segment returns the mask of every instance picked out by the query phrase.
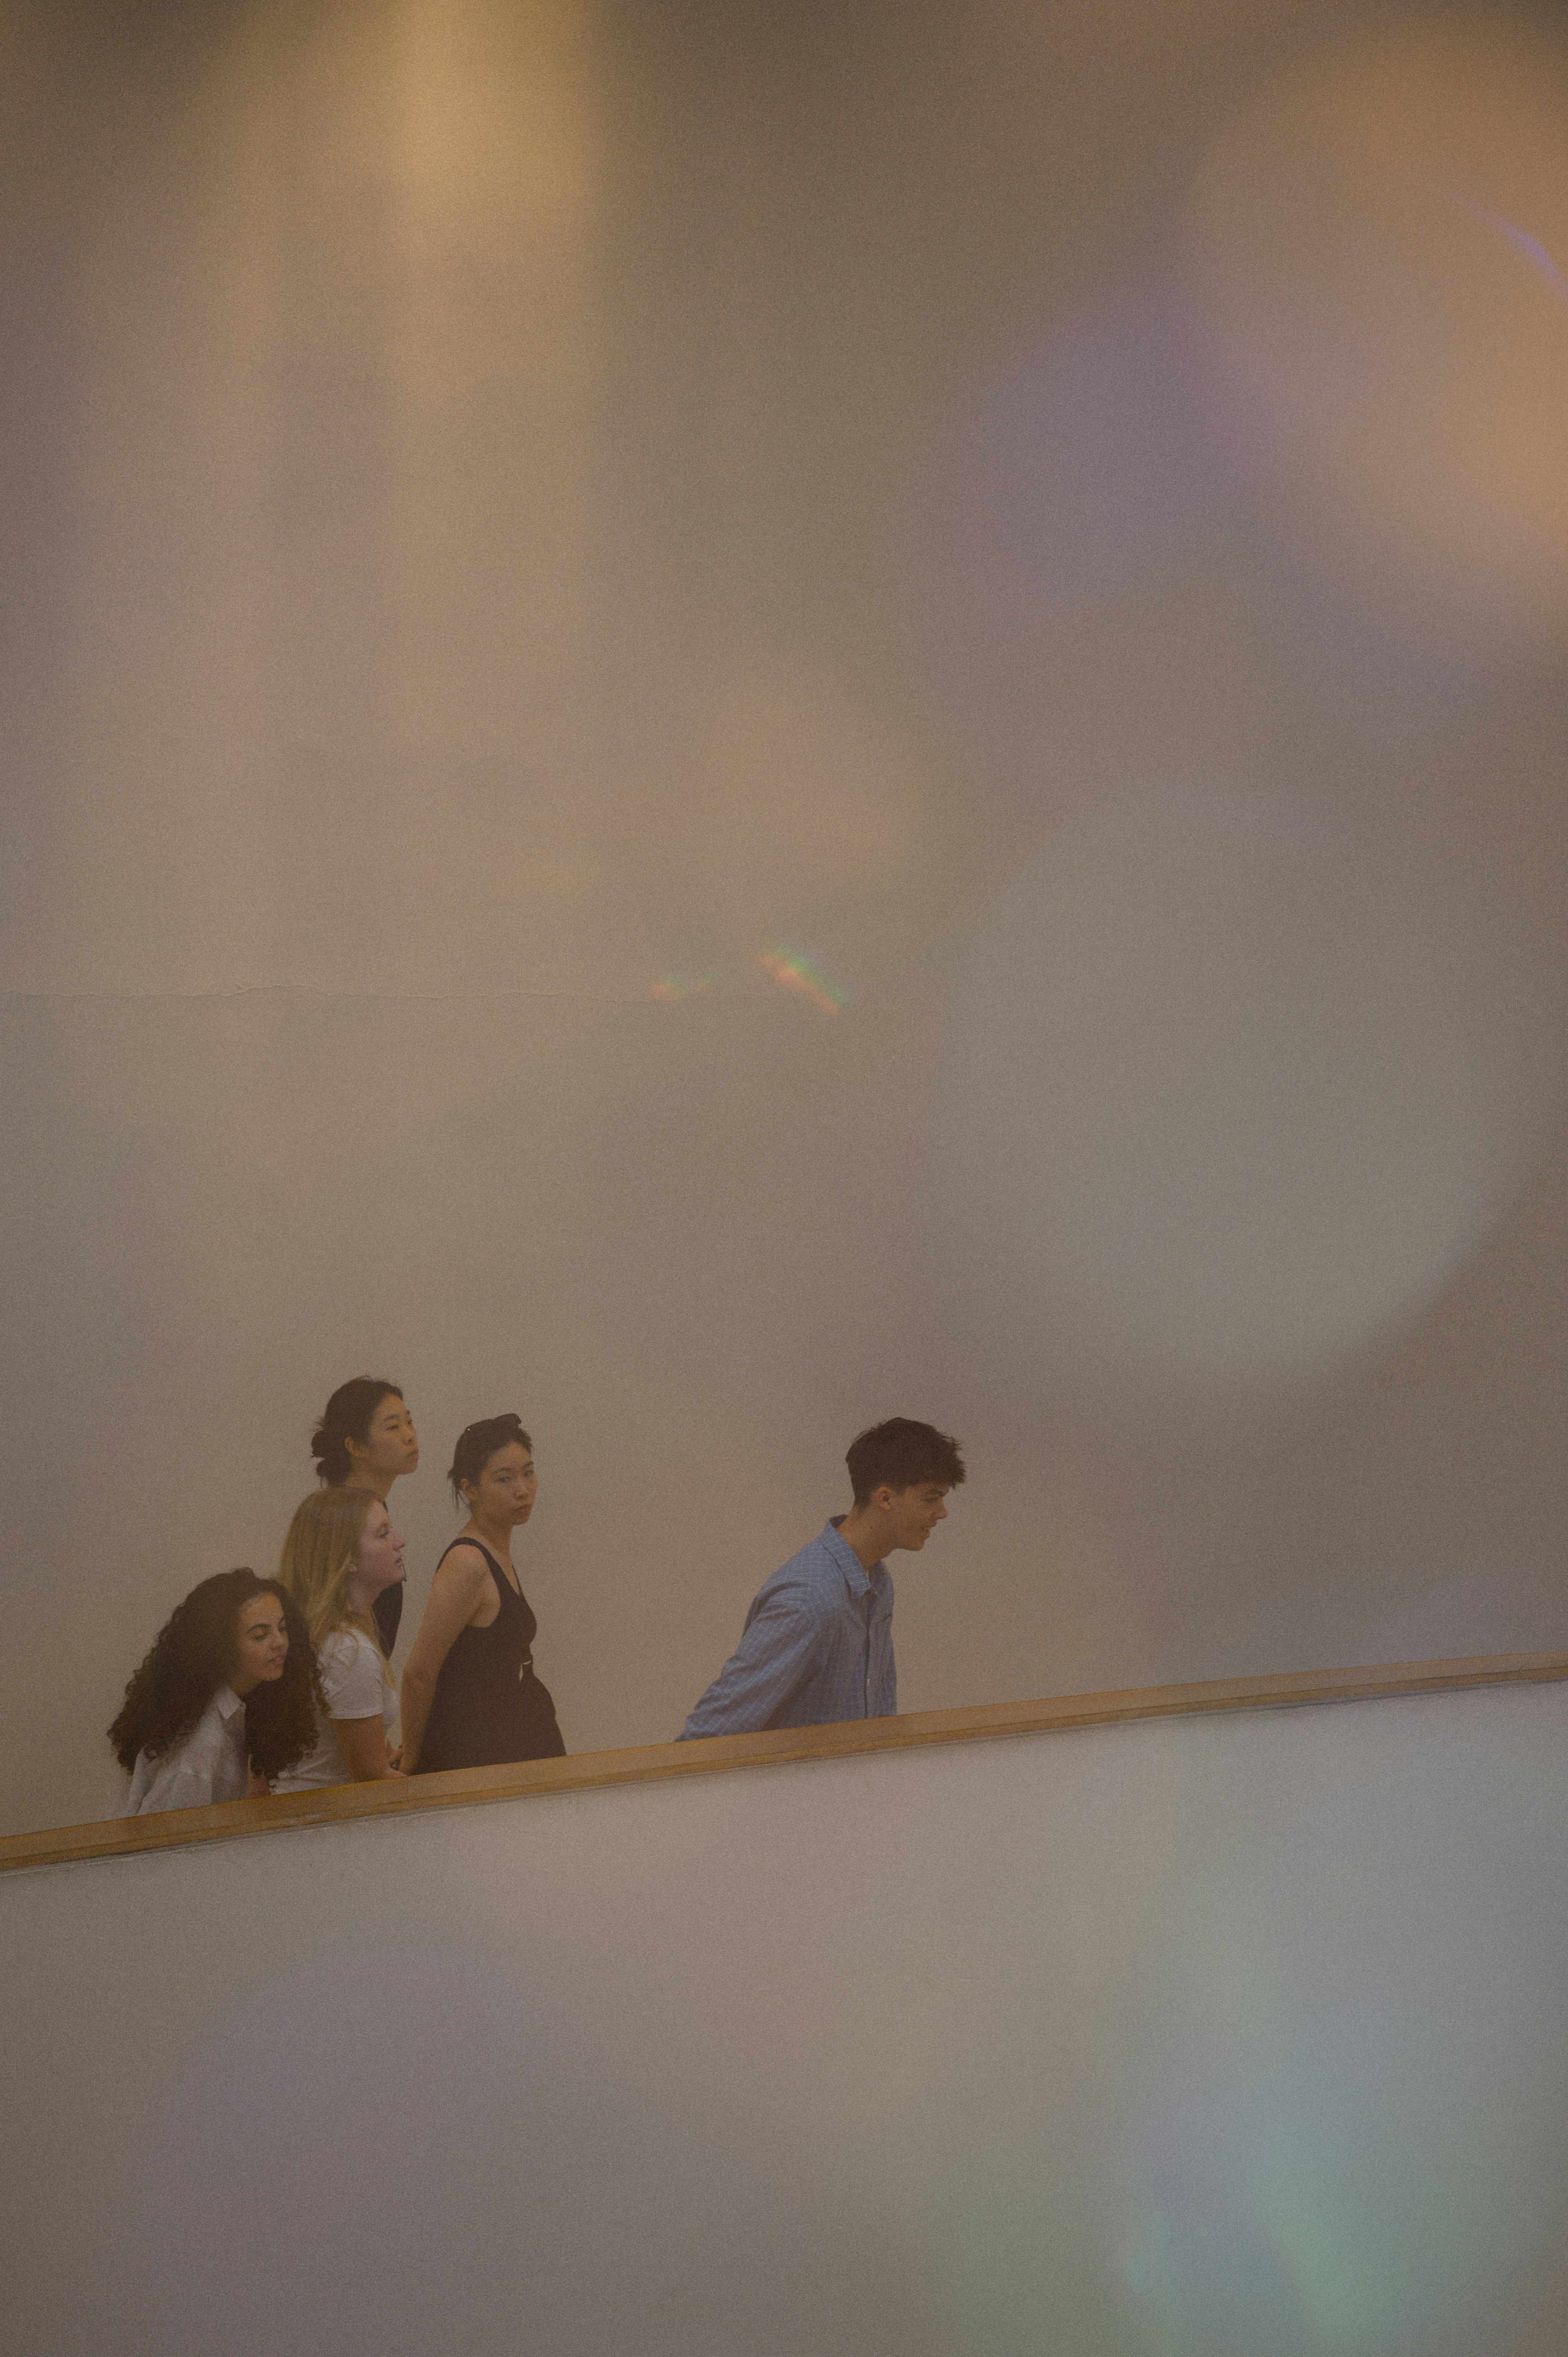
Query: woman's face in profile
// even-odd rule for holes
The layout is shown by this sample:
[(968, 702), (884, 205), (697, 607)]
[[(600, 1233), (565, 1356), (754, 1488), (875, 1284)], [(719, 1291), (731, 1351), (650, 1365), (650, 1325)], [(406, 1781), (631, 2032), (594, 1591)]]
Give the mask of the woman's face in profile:
[(360, 1472), (400, 1478), (417, 1469), (419, 1451), (414, 1422), (405, 1403), (392, 1393), (382, 1397), (369, 1422), (365, 1443), (349, 1443), (349, 1455)]
[(476, 1513), (495, 1523), (521, 1526), (532, 1514), (537, 1491), (537, 1476), (531, 1453), (521, 1442), (510, 1443), (492, 1456), (486, 1464), (472, 1492)]
[(357, 1547), (357, 1564), (364, 1589), (374, 1595), (402, 1580), (405, 1576), (403, 1556), (404, 1539), (393, 1527), (386, 1504), (377, 1501), (367, 1514)]
[(282, 1677), (290, 1646), (281, 1598), (263, 1591), (242, 1604), (238, 1614), (235, 1663), (229, 1681), (233, 1693), (243, 1697), (258, 1685)]

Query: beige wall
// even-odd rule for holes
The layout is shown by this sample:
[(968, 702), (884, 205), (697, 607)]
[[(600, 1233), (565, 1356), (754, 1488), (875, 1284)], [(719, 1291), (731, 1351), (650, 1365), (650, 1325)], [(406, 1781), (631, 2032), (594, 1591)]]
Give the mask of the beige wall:
[[(908, 1706), (1562, 1641), (1564, 1365), (1560, 584), (1527, 527), (1554, 463), (1555, 287), (1492, 215), (1552, 249), (1552, 72), (1487, 35), (1465, 57), (1459, 120), (1442, 57), (1394, 62), (1426, 110), (1376, 145), (1419, 190), (1442, 166), (1464, 203), (1429, 215), (1366, 177), (1356, 113), (1391, 104), (1376, 57), (1279, 102), (1251, 95), (1358, 11), (1315, 6), (618, 7), (477, 0), (3, 11), (3, 563), (5, 1590), (0, 1825), (72, 1822), (115, 1804), (102, 1730), (153, 1630), (198, 1577), (274, 1557), (326, 1393), (360, 1369), (403, 1381), (427, 1445), (424, 1470), (396, 1493), (415, 1614), (451, 1522), (439, 1478), (462, 1424), (514, 1406), (536, 1437), (543, 1488), (520, 1560), (570, 1747), (666, 1737), (728, 1651), (756, 1583), (843, 1503), (842, 1450), (864, 1422), (911, 1412), (960, 1433), (973, 1476), (932, 1549), (899, 1572), (901, 1693)], [(1291, 158), (1333, 121), (1336, 200), (1372, 208), (1367, 253), (1292, 203)], [(1235, 227), (1273, 206), (1305, 239), (1283, 293)], [(782, 986), (757, 962), (782, 948), (807, 955), (844, 1003)], [(1498, 384), (1463, 375), (1472, 350), (1512, 357)]]
[(1043, 2347), (1138, 2357), (1558, 2357), (1567, 2191), (1562, 1957), (1568, 1911), (1563, 1752), (1568, 1688), (1550, 1685), (1118, 1727), (525, 1800), (5, 1876), (0, 1882), (4, 2210), (10, 2228), (4, 2347), (74, 2357), (119, 2347), (179, 2357), (335, 2347), (594, 2357), (629, 2351), (1034, 2357)]

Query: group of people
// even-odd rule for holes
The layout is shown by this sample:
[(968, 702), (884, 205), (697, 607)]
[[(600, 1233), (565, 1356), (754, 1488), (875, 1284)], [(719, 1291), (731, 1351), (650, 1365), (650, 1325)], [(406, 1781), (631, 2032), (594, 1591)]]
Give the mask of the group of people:
[[(552, 1697), (533, 1670), (534, 1620), (512, 1562), (512, 1537), (532, 1515), (538, 1489), (531, 1439), (514, 1413), (478, 1420), (458, 1437), (447, 1479), (464, 1524), (442, 1555), (398, 1691), (389, 1664), (403, 1609), (403, 1544), (387, 1504), (394, 1481), (418, 1468), (418, 1437), (400, 1385), (359, 1376), (334, 1392), (311, 1441), (320, 1483), (294, 1511), (274, 1578), (242, 1567), (206, 1578), (176, 1608), (130, 1682), (108, 1737), (131, 1781), (125, 1813), (134, 1814), (334, 1785), (559, 1756), (565, 1751)], [(884, 1715), (897, 1708), (888, 1552), (922, 1547), (965, 1471), (957, 1443), (930, 1426), (897, 1417), (860, 1434), (847, 1453), (853, 1505), (762, 1586), (747, 1614), (739, 1646), (689, 1716), (680, 1739)]]
[(552, 1696), (532, 1671), (534, 1622), (512, 1560), (512, 1538), (532, 1514), (538, 1486), (531, 1439), (515, 1413), (480, 1419), (458, 1436), (447, 1480), (466, 1522), (438, 1564), (424, 1617), (403, 1672), (401, 1700), (388, 1663), (402, 1617), (404, 1543), (387, 1505), (393, 1483), (419, 1465), (418, 1437), (400, 1385), (359, 1376), (334, 1392), (311, 1441), (320, 1483), (294, 1511), (274, 1578), (240, 1568), (206, 1578), (177, 1607), (132, 1679), (109, 1738), (131, 1779), (128, 1814), (564, 1753)]

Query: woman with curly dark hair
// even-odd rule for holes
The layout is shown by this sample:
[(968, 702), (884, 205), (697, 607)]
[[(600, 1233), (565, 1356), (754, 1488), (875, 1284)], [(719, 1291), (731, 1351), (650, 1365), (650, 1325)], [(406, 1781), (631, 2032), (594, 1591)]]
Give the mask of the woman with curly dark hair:
[(278, 1582), (242, 1567), (206, 1578), (176, 1609), (127, 1686), (124, 1706), (108, 1733), (117, 1757), (132, 1777), (127, 1815), (240, 1799), (300, 1759), (314, 1740), (319, 1692), (314, 1656), (303, 1619)]

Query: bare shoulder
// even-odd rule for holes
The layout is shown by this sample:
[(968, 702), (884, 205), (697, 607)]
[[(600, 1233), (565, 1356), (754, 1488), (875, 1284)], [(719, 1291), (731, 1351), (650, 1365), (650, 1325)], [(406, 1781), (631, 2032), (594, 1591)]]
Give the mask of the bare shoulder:
[(460, 1539), (453, 1543), (437, 1566), (434, 1581), (459, 1590), (477, 1590), (488, 1581), (489, 1566), (484, 1552), (477, 1542)]

